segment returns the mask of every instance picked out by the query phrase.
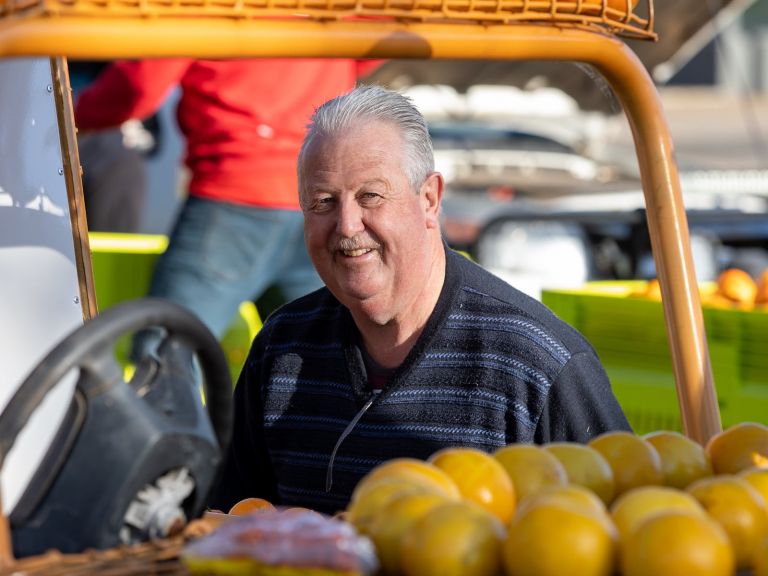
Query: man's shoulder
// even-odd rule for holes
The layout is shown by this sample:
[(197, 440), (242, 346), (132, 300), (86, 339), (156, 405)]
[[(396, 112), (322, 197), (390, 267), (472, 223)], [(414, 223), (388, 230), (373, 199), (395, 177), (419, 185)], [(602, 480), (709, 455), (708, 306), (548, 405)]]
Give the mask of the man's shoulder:
[(545, 305), (514, 287), (510, 284), (469, 259), (454, 252), (454, 261), (461, 272), (461, 280), (459, 284), (461, 292), (462, 300), (472, 302), (475, 307), (493, 310), (500, 314), (505, 313), (523, 315), (548, 323), (555, 316)]
[(271, 333), (287, 331), (295, 334), (320, 328), (329, 331), (340, 319), (345, 309), (333, 295), (326, 288), (322, 288), (287, 303), (276, 310), (265, 320), (263, 328), (265, 332)]
[(330, 362), (343, 361), (344, 357), (345, 335), (348, 331), (348, 311), (324, 288), (286, 304), (274, 311), (264, 322), (262, 327), (256, 335), (246, 362), (247, 372), (262, 378), (275, 370), (283, 375), (304, 370), (316, 371), (327, 367)]
[(529, 330), (540, 331), (542, 336), (559, 340), (571, 354), (591, 348), (581, 334), (568, 324), (559, 318), (546, 306), (470, 260), (456, 254), (456, 263), (461, 272), (460, 293), (459, 297), (462, 314), (484, 315), (488, 320), (488, 329), (492, 328), (494, 320), (499, 321), (517, 322), (522, 327), (527, 326)]

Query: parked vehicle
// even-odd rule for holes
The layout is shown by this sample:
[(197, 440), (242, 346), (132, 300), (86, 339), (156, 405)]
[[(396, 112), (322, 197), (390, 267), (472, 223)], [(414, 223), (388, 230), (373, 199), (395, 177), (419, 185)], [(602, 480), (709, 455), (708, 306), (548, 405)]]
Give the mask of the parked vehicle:
[[(542, 288), (577, 287), (590, 280), (651, 278), (656, 275), (648, 231), (643, 194), (636, 163), (605, 153), (612, 119), (601, 112), (582, 112), (571, 98), (557, 90), (524, 92), (515, 88), (475, 87), (462, 96), (448, 87), (415, 87), (410, 93), (431, 112), (430, 120), (437, 167), (445, 176), (447, 185), (442, 225), (448, 243), (470, 254), (476, 261), (528, 293), (538, 297)], [(754, 170), (708, 170), (695, 166), (680, 173), (698, 281), (711, 281), (725, 268), (740, 267), (756, 276), (768, 265), (768, 173)], [(491, 101), (507, 103), (507, 112), (489, 105)]]

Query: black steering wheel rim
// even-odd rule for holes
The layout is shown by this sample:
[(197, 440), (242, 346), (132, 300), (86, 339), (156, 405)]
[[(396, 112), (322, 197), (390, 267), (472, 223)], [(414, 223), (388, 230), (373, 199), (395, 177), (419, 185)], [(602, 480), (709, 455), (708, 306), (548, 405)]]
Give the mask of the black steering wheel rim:
[[(169, 338), (176, 338), (196, 354), (204, 377), (206, 406), (220, 449), (225, 454), (232, 434), (232, 392), (229, 368), (219, 342), (206, 326), (192, 313), (178, 304), (158, 298), (145, 298), (122, 303), (106, 310), (73, 331), (56, 345), (35, 368), (18, 388), (0, 416), (0, 468), (19, 434), (44, 398), (69, 371), (76, 368), (87, 371), (96, 371), (100, 360), (106, 354), (112, 354), (117, 339), (125, 334), (151, 327), (160, 327), (166, 330)], [(88, 380), (81, 377), (77, 386)]]

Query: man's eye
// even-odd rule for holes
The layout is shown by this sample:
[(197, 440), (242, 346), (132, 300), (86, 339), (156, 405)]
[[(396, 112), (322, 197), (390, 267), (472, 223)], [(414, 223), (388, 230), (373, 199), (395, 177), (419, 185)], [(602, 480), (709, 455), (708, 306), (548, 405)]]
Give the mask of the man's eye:
[(313, 206), (314, 211), (326, 211), (330, 209), (333, 205), (335, 201), (334, 197), (329, 196), (327, 197), (321, 197), (314, 200)]
[(359, 197), (361, 203), (368, 204), (377, 202), (382, 198), (379, 194), (372, 192), (363, 192)]

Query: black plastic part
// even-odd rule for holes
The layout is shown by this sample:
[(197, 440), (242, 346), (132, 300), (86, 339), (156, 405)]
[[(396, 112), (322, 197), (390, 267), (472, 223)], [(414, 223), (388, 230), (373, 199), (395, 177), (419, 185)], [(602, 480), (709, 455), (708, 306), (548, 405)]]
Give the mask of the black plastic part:
[[(128, 506), (140, 490), (171, 470), (186, 468), (194, 479), (195, 489), (182, 505), (189, 519), (201, 515), (232, 431), (231, 383), (228, 366), (217, 340), (195, 316), (178, 305), (158, 299), (142, 299), (110, 308), (75, 331), (54, 348), (18, 389), (0, 417), (0, 457), (4, 459), (27, 420), (48, 393), (72, 368), (79, 369), (75, 398), (53, 443), (10, 517), (14, 550), (16, 557), (38, 554), (52, 548), (68, 553), (93, 548), (108, 548), (119, 544), (119, 534)], [(152, 378), (139, 389), (126, 382), (112, 352), (119, 336), (152, 326), (164, 328), (167, 335), (160, 346)], [(192, 356), (194, 352), (205, 384), (206, 407), (201, 405)]]

